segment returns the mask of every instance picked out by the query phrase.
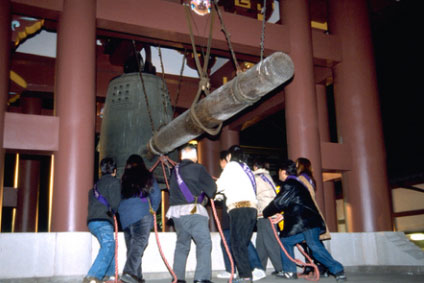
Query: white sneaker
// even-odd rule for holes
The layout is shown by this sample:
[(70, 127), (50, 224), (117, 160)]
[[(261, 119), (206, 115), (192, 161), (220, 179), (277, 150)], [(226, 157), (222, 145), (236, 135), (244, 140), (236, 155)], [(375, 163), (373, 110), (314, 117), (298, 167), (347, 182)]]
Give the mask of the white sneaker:
[(217, 278), (222, 279), (229, 279), (231, 277), (231, 273), (227, 272), (228, 271), (225, 271), (221, 272), (217, 274)]
[(255, 268), (252, 272), (252, 281), (257, 281), (262, 279), (266, 277), (266, 275), (265, 271), (261, 269)]

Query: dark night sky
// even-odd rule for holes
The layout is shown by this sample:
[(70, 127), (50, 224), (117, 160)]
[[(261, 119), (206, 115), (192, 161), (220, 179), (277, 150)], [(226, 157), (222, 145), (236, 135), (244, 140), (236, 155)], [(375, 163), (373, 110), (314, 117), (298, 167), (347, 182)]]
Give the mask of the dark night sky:
[(404, 0), (386, 9), (386, 21), (381, 25), (373, 24), (373, 32), (376, 63), (383, 124), (383, 128), (387, 153), (387, 160), (389, 179), (394, 180), (420, 175), (423, 180), (424, 168), (424, 139), (422, 135), (424, 118), (424, 100), (423, 81), (424, 53), (422, 11), (423, 1), (411, 0)]
[[(380, 98), (384, 137), (387, 155), (387, 167), (390, 182), (413, 179), (417, 182), (424, 182), (424, 140), (423, 136), (424, 108), (424, 93), (423, 89), (424, 75), (424, 55), (423, 24), (421, 16), (424, 10), (420, 8), (424, 1), (412, 0), (401, 0), (370, 16), (373, 34), (378, 85)], [(241, 144), (271, 147), (285, 147), (285, 132), (283, 112), (279, 112), (245, 131), (241, 132)]]

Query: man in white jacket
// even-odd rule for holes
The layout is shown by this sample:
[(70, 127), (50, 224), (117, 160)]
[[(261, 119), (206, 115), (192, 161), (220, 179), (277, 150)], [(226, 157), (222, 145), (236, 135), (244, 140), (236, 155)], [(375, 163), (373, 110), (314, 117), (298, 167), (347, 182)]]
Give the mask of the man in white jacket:
[(247, 281), (252, 282), (252, 272), (248, 257), (248, 246), (256, 223), (257, 211), (256, 188), (255, 178), (253, 173), (244, 161), (244, 155), (241, 148), (235, 145), (230, 148), (227, 157), (227, 163), (217, 182), (218, 192), (226, 196), (226, 204), (230, 219), (230, 240), (236, 266), (240, 277), (232, 281), (242, 282)]

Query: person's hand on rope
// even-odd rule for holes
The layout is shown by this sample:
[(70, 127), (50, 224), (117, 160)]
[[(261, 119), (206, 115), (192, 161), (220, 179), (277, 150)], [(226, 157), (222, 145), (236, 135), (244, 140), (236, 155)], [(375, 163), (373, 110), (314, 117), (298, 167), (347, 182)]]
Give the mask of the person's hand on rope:
[(276, 214), (272, 216), (269, 218), (273, 224), (276, 224), (282, 221), (283, 219), (284, 221), (284, 216), (282, 214), (278, 213), (279, 214)]

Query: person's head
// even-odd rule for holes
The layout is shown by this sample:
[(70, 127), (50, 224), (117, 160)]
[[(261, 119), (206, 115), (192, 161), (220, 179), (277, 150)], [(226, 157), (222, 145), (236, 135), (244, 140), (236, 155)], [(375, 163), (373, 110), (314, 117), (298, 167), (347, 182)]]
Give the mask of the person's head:
[(185, 144), (181, 149), (181, 153), (180, 151), (181, 156), (181, 160), (187, 159), (193, 161), (193, 162), (197, 162), (198, 158), (197, 157), (197, 150), (195, 145), (189, 144)]
[(311, 177), (313, 176), (312, 170), (312, 166), (310, 160), (306, 158), (301, 157), (296, 160), (297, 174), (299, 175), (303, 173), (304, 173)]
[(124, 172), (121, 178), (122, 184), (122, 188), (121, 193), (124, 198), (129, 198), (140, 195), (142, 192), (145, 197), (150, 193), (152, 182), (152, 175), (150, 171), (146, 167), (143, 159), (140, 155), (132, 154), (127, 160)]
[(306, 158), (301, 157), (296, 160), (297, 174), (298, 175), (305, 174), (312, 180), (312, 184), (316, 190), (316, 181), (314, 178), (312, 170), (312, 166), (310, 160)]
[(264, 160), (260, 158), (256, 158), (253, 162), (252, 168), (254, 169), (252, 170), (264, 169), (268, 169), (265, 166), (265, 162)]
[(296, 176), (297, 174), (296, 168), (296, 164), (295, 162), (291, 160), (287, 160), (287, 161), (280, 164), (278, 172), (279, 178), (281, 181), (285, 181), (286, 180), (288, 176)]
[(219, 163), (221, 169), (223, 170), (228, 162), (227, 162), (226, 158), (228, 154), (228, 151), (224, 150), (220, 152)]
[(102, 159), (100, 163), (101, 174), (102, 176), (107, 175), (109, 174), (114, 176), (116, 174), (116, 170), (117, 166), (115, 161), (113, 158), (109, 157), (106, 157)]
[(241, 147), (237, 145), (234, 145), (229, 148), (226, 160), (228, 161), (245, 162), (245, 156), (243, 151)]
[(143, 158), (139, 155), (137, 154), (133, 154), (129, 156), (126, 162), (125, 169), (129, 168), (136, 167), (140, 166), (146, 168), (145, 165)]

